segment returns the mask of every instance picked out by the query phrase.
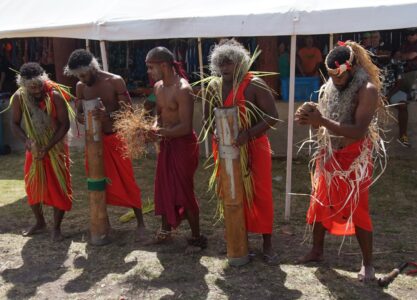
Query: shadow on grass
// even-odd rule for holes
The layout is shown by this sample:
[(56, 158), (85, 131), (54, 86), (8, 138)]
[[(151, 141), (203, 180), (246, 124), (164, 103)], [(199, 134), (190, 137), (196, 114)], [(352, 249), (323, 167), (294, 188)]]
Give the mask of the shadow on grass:
[(227, 295), (228, 299), (297, 299), (303, 295), (299, 290), (286, 288), (285, 283), (288, 275), (279, 266), (267, 266), (262, 262), (254, 261), (245, 266), (238, 268), (228, 266), (225, 268), (223, 278), (218, 278), (215, 283)]
[(391, 299), (397, 299), (392, 296), (384, 292), (384, 290), (378, 286), (376, 280), (366, 284), (360, 282), (355, 278), (346, 277), (340, 274), (334, 270), (330, 268), (324, 267), (320, 267), (315, 271), (315, 275), (320, 282), (326, 287), (332, 298), (337, 299), (376, 299), (380, 300)]
[(68, 271), (64, 264), (67, 257), (69, 248), (71, 244), (71, 239), (66, 239), (59, 243), (52, 243), (48, 234), (36, 234), (25, 243), (21, 251), (21, 256), (24, 264), (18, 268), (4, 270), (1, 274), (5, 282), (12, 283), (13, 287), (8, 291), (7, 296), (10, 299), (27, 299), (35, 295), (38, 288), (47, 283), (55, 281)]
[[(114, 231), (113, 234), (112, 243), (100, 247), (91, 245), (87, 243), (86, 248), (86, 256), (80, 256), (75, 258), (73, 263), (76, 269), (82, 269), (82, 273), (77, 277), (71, 280), (65, 285), (64, 289), (66, 293), (79, 293), (86, 292), (97, 283), (110, 274), (124, 274), (134, 267), (137, 263), (132, 261), (126, 263), (125, 259), (128, 254), (137, 249), (137, 244), (124, 242), (133, 234), (133, 231)], [(78, 242), (83, 242), (79, 240)]]
[[(140, 251), (155, 253), (156, 257), (149, 261), (142, 263), (138, 261), (138, 269), (124, 281), (122, 285), (128, 287), (128, 291), (124, 296), (134, 299), (139, 299), (143, 296), (149, 296), (148, 292), (153, 291), (159, 294), (158, 299), (177, 299), (181, 298), (188, 299), (206, 299), (209, 291), (205, 278), (208, 273), (208, 269), (201, 262), (202, 257), (210, 254), (205, 250), (201, 252), (187, 255), (184, 254), (186, 243), (184, 237), (182, 236), (175, 236), (173, 241), (167, 244), (146, 246), (140, 247)], [(155, 266), (159, 266), (157, 270), (155, 270)]]

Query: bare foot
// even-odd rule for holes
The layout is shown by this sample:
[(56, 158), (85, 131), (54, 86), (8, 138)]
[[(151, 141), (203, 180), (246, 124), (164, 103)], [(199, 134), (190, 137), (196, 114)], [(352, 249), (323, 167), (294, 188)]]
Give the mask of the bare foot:
[(64, 240), (66, 238), (61, 234), (61, 230), (59, 229), (54, 229), (52, 232), (51, 237), (53, 242), (60, 242)]
[(185, 255), (190, 255), (198, 253), (202, 251), (203, 249), (200, 247), (189, 245), (188, 244), (184, 252)]
[(150, 233), (144, 226), (139, 226), (141, 227), (137, 227), (135, 234), (135, 242), (139, 243), (143, 245), (147, 245), (151, 244), (153, 240)]
[(305, 256), (299, 257), (296, 261), (297, 264), (303, 264), (311, 262), (321, 262), (323, 259), (323, 254), (321, 253), (316, 252), (312, 250), (307, 254)]
[(194, 254), (200, 252), (206, 248), (207, 248), (207, 238), (203, 235), (198, 236), (200, 237), (192, 237), (188, 239), (187, 240), (188, 245), (186, 249), (184, 254), (188, 255), (190, 254)]
[(46, 224), (43, 222), (41, 223), (37, 223), (34, 225), (22, 231), (22, 235), (25, 236), (30, 236), (36, 233), (42, 232), (46, 228)]
[(172, 242), (172, 232), (167, 230), (164, 230), (160, 228), (157, 232), (153, 239), (152, 239), (150, 243), (153, 244), (167, 244), (171, 242)]
[(375, 270), (374, 270), (373, 266), (366, 266), (362, 265), (361, 269), (358, 274), (357, 276), (359, 281), (366, 283), (371, 281), (375, 280)]
[(266, 264), (270, 266), (274, 266), (279, 265), (280, 262), (279, 257), (277, 253), (269, 254), (265, 254), (264, 252), (263, 257), (263, 259)]

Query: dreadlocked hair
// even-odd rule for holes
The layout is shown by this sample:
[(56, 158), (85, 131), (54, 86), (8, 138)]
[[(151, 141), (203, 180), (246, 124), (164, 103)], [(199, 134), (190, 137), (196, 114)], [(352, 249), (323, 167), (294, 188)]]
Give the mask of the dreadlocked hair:
[(369, 53), (370, 52), (365, 49), (359, 44), (353, 41), (348, 41), (344, 44), (351, 47), (354, 53), (355, 60), (356, 64), (362, 67), (369, 76), (370, 81), (375, 85), (378, 90), (379, 91), (380, 91), (382, 86), (380, 76), (380, 69), (373, 63)]
[(355, 42), (351, 41), (347, 41), (346, 45), (350, 46), (354, 52), (356, 64), (360, 66), (368, 73), (370, 82), (374, 84), (377, 89), (378, 93), (378, 100), (377, 117), (378, 123), (382, 124), (386, 124), (395, 119), (390, 111), (386, 106), (387, 100), (382, 94), (382, 87), (381, 74), (380, 70), (373, 62), (371, 58), (370, 53), (359, 44)]

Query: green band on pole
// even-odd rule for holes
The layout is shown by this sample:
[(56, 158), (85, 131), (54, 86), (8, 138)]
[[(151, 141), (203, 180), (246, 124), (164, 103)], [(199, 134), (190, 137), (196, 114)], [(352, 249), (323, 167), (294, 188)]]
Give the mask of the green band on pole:
[(90, 191), (104, 191), (106, 187), (107, 181), (108, 183), (108, 178), (104, 178), (98, 179), (87, 178), (87, 189)]

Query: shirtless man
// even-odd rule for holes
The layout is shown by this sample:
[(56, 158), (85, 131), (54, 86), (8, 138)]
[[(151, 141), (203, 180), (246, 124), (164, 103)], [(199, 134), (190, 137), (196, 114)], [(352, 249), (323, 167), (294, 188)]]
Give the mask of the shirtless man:
[(302, 106), (296, 113), (296, 121), (302, 125), (309, 125), (318, 129), (317, 136), (317, 150), (313, 158), (316, 164), (312, 183), (313, 189), (309, 209), (307, 213), (307, 222), (313, 225), (313, 245), (311, 251), (306, 255), (298, 260), (299, 263), (322, 260), (324, 248), (325, 231), (335, 235), (356, 235), (362, 254), (362, 266), (358, 276), (358, 280), (365, 281), (375, 279), (375, 274), (372, 259), (372, 223), (369, 215), (368, 198), (369, 186), (372, 182), (373, 160), (373, 153), (381, 142), (375, 116), (377, 109), (383, 107), (383, 101), (379, 94), (380, 84), (378, 68), (373, 64), (369, 55), (359, 44), (349, 41), (341, 44), (331, 51), (326, 58), (325, 62), (330, 78), (323, 88), (318, 105), (311, 103)]
[(197, 138), (192, 127), (194, 104), (192, 88), (184, 78), (184, 72), (174, 60), (173, 54), (167, 49), (163, 47), (156, 47), (148, 52), (146, 62), (148, 73), (156, 83), (154, 87), (158, 120), (158, 127), (157, 134), (161, 137), (155, 181), (155, 215), (162, 215), (162, 225), (156, 236), (156, 242), (163, 242), (171, 239), (171, 230), (179, 225), (183, 218), (187, 219), (191, 228), (191, 237), (188, 241), (190, 251), (198, 251), (206, 247), (207, 239), (200, 234), (199, 221), (199, 207), (194, 192), (194, 174), (198, 165), (199, 148), (197, 142)]
[[(137, 220), (137, 229), (136, 240), (139, 241), (146, 239), (146, 232), (142, 214), (141, 193), (139, 188), (135, 180), (131, 161), (123, 156), (123, 142), (114, 131), (113, 126), (113, 113), (118, 111), (121, 107), (121, 103), (132, 104), (124, 81), (120, 76), (101, 70), (96, 58), (89, 52), (83, 49), (77, 49), (70, 55), (67, 66), (65, 68), (65, 74), (69, 76), (76, 76), (79, 80), (76, 87), (76, 97), (80, 100), (88, 101), (89, 99), (100, 98), (102, 106), (93, 113), (94, 117), (100, 119), (102, 123), (103, 139), (103, 148), (104, 168), (106, 177), (110, 179), (110, 184), (106, 184), (106, 202), (110, 205), (128, 207), (133, 209)], [(80, 101), (77, 106), (77, 121), (82, 124), (84, 123), (83, 107)]]

